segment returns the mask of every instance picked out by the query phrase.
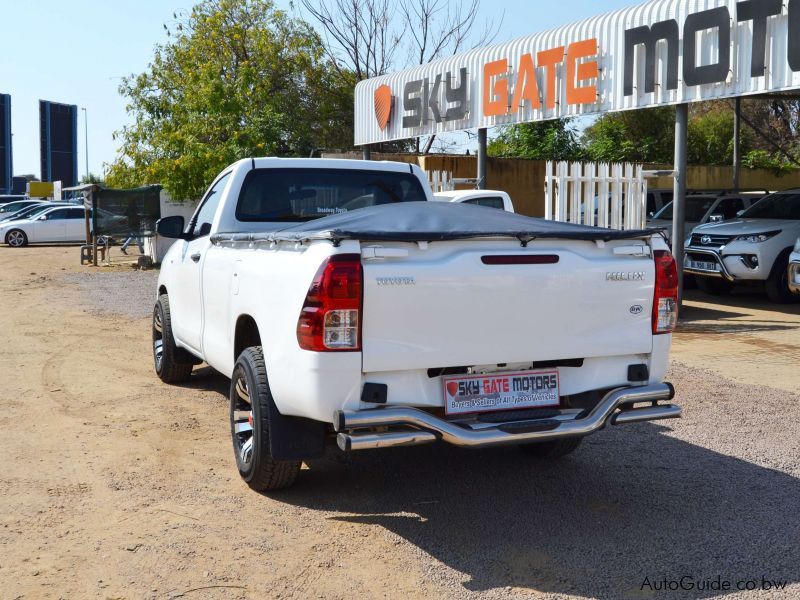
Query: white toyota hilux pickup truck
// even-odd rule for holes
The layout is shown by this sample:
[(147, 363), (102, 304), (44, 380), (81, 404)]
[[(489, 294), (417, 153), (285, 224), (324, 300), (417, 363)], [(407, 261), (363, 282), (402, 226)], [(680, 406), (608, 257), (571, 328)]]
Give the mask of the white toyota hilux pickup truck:
[(537, 456), (555, 458), (575, 450), (582, 438), (607, 426), (680, 417), (681, 409), (671, 403), (675, 390), (664, 380), (677, 312), (677, 278), (674, 261), (662, 237), (652, 231), (616, 231), (543, 221), (479, 206), (434, 202), (423, 172), (413, 165), (380, 162), (264, 158), (241, 160), (225, 170), (213, 183), (187, 225), (180, 216), (164, 218), (158, 224), (159, 235), (177, 239), (162, 262), (152, 328), (155, 371), (165, 383), (178, 383), (190, 377), (193, 366), (203, 361), (230, 379), (230, 417), (234, 454), (241, 477), (256, 491), (291, 486), (303, 461), (320, 456), (329, 442), (346, 451), (413, 445), (438, 441), (471, 448), (514, 444)]

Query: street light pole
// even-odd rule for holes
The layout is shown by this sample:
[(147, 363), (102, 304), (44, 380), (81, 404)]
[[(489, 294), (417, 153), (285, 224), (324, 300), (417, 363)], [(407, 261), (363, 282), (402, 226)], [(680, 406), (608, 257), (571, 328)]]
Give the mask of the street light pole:
[(89, 164), (88, 159), (89, 155), (88, 150), (88, 116), (86, 107), (81, 109), (84, 113), (85, 129), (85, 148), (86, 170), (86, 178), (88, 183), (89, 173)]

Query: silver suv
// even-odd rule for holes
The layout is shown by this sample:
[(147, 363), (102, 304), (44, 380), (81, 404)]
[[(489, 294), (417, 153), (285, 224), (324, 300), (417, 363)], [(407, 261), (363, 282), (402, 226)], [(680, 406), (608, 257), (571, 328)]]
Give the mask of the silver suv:
[(743, 212), (737, 219), (719, 223), (710, 223), (696, 227), (686, 241), (685, 272), (697, 276), (698, 286), (707, 293), (717, 295), (729, 292), (736, 282), (751, 281), (764, 281), (769, 298), (776, 302), (789, 302), (796, 298), (789, 289), (789, 258), (800, 232), (800, 189), (794, 189), (768, 195)]
[[(689, 194), (686, 198), (684, 239), (688, 238), (692, 230), (699, 225), (711, 222), (719, 222), (733, 219), (763, 197), (765, 193), (743, 193), (730, 195), (720, 194)], [(673, 202), (671, 201), (646, 222), (649, 227), (664, 229), (668, 240), (671, 245), (673, 220)]]

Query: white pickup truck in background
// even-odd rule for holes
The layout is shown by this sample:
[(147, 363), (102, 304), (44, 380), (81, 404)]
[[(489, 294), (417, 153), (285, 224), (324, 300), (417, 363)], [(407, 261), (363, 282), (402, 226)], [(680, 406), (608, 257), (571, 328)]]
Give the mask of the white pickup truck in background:
[(434, 202), (422, 170), (402, 163), (268, 158), (241, 160), (225, 170), (213, 183), (186, 227), (181, 216), (161, 219), (158, 234), (177, 239), (162, 264), (152, 328), (155, 371), (164, 382), (177, 383), (189, 379), (193, 366), (203, 361), (230, 378), (230, 422), (236, 462), (242, 478), (255, 490), (277, 489), (294, 483), (303, 460), (320, 456), (329, 442), (346, 451), (443, 441), (468, 448), (515, 444), (535, 455), (554, 458), (575, 450), (582, 438), (607, 426), (680, 417), (672, 386), (664, 382), (672, 333), (677, 319), (677, 278), (674, 261), (662, 237), (647, 231), (623, 232), (545, 221), (478, 206)]
[(513, 213), (514, 209), (513, 203), (509, 194), (503, 191), (495, 190), (454, 190), (454, 191), (435, 192), (432, 198), (436, 201), (462, 203), (498, 209)]

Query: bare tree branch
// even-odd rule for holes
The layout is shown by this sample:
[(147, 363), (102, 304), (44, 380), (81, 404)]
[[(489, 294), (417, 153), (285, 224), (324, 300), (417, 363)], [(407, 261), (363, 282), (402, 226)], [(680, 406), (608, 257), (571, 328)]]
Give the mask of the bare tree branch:
[[(399, 66), (423, 64), (450, 54), (454, 54), (470, 46), (474, 47), (488, 43), (496, 37), (502, 24), (502, 16), (499, 22), (487, 20), (480, 31), (475, 32), (480, 10), (480, 0), (470, 0), (462, 2), (451, 0), (300, 0), (302, 7), (322, 28), (329, 56), (340, 72), (349, 71), (360, 80), (382, 75)], [(405, 65), (396, 65), (395, 60), (398, 49), (406, 50)]]

